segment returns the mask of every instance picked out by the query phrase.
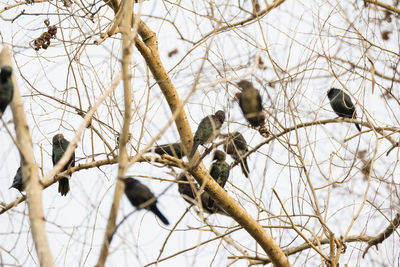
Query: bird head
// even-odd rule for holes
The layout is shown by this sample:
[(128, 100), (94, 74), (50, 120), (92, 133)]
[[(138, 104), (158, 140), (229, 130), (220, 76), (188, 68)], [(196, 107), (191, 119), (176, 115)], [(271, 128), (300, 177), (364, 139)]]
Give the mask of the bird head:
[(132, 177), (128, 177), (124, 178), (117, 178), (126, 184), (127, 186), (127, 184), (131, 184), (138, 183), (139, 181)]
[(252, 83), (250, 81), (246, 80), (242, 80), (237, 83), (236, 83), (242, 90), (251, 89), (249, 88), (254, 88)]
[(219, 150), (215, 150), (213, 157), (213, 160), (221, 161), (225, 161), (226, 159), (226, 155), (223, 151)]
[(225, 118), (225, 112), (221, 110), (218, 110), (215, 114), (215, 116), (221, 124), (224, 122)]
[(0, 78), (3, 83), (6, 80), (11, 76), (12, 72), (12, 67), (8, 66), (3, 66), (1, 69)]
[(65, 137), (61, 134), (57, 134), (53, 137), (52, 141), (53, 145), (60, 145), (62, 141), (64, 138)]
[(230, 135), (235, 139), (239, 139), (241, 137), (241, 133), (239, 132), (234, 132)]
[(336, 88), (332, 88), (328, 90), (327, 95), (329, 99), (333, 99), (341, 90)]

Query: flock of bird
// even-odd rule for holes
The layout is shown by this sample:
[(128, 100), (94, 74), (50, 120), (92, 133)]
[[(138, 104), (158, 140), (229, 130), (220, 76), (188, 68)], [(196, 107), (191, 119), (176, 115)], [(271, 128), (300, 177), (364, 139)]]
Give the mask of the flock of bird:
[[(223, 188), (228, 180), (231, 167), (226, 161), (226, 154), (230, 155), (234, 161), (240, 164), (243, 175), (248, 178), (250, 173), (247, 161), (248, 144), (240, 132), (221, 134), (220, 130), (225, 120), (225, 112), (219, 109), (215, 114), (204, 117), (200, 122), (194, 136), (193, 145), (188, 157), (192, 159), (198, 147), (212, 142), (219, 136), (224, 138), (223, 151), (218, 149), (214, 151), (209, 174)], [(263, 112), (262, 99), (259, 92), (250, 81), (242, 80), (237, 84), (241, 91), (236, 97), (245, 118), (253, 128), (264, 127), (265, 121), (265, 116)], [(185, 201), (198, 206), (203, 210), (211, 214), (216, 213), (227, 215), (225, 211), (204, 191), (195, 183), (193, 178), (185, 171), (178, 178), (178, 190)], [(121, 178), (125, 185), (125, 194), (132, 205), (138, 209), (144, 208), (152, 212), (165, 224), (169, 224), (167, 219), (157, 207), (157, 199), (148, 187), (132, 177)], [(356, 110), (349, 95), (340, 89), (331, 88), (327, 93), (332, 109), (340, 118), (356, 118)], [(0, 74), (0, 119), (13, 97), (12, 67), (8, 66), (2, 66)], [(180, 142), (156, 146), (146, 152), (154, 152), (160, 155), (166, 154), (181, 159), (186, 155)], [(52, 140), (52, 157), (53, 167), (62, 158), (69, 144), (62, 134), (56, 134)], [(58, 192), (64, 197), (70, 190), (69, 182), (70, 176), (66, 175), (59, 179)], [(23, 183), (21, 167), (19, 167), (10, 188), (17, 188), (21, 193), (26, 189)], [(61, 168), (62, 173), (75, 165), (75, 152), (73, 152), (66, 164)], [(356, 124), (357, 129), (361, 131), (360, 125)]]

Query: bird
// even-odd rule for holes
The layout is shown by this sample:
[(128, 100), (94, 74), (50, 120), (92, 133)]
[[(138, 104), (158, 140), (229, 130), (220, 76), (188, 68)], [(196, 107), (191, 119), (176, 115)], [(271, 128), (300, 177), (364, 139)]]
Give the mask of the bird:
[(236, 84), (241, 88), (241, 93), (236, 94), (239, 101), (239, 105), (244, 115), (247, 120), (253, 127), (257, 127), (263, 125), (265, 120), (265, 116), (262, 111), (262, 100), (260, 94), (258, 90), (254, 88), (253, 84), (247, 80), (242, 80)]
[(232, 132), (234, 133), (228, 133), (227, 135), (223, 135), (226, 137), (224, 145), (224, 151), (228, 154), (236, 161), (238, 161), (241, 167), (242, 172), (248, 179), (249, 175), (249, 171), (250, 172), (247, 161), (247, 157), (241, 157), (248, 152), (248, 146), (246, 141), (241, 133), (237, 132)]
[[(213, 160), (214, 161), (211, 166), (210, 173), (211, 176), (223, 189), (229, 177), (229, 175), (230, 167), (228, 163), (226, 163), (226, 155), (223, 151), (219, 150), (214, 151)], [(213, 205), (214, 201), (210, 198), (208, 203), (208, 207), (211, 208)]]
[(165, 225), (169, 225), (169, 222), (156, 206), (157, 202), (157, 199), (147, 186), (141, 183), (133, 177), (128, 177), (120, 179), (125, 183), (125, 189), (124, 191), (131, 204), (135, 207), (139, 209), (144, 208), (154, 213)]
[(184, 200), (190, 204), (197, 205), (200, 209), (197, 196), (199, 196), (201, 201), (201, 206), (204, 211), (210, 214), (214, 214), (216, 213), (224, 215), (228, 215), (220, 206), (215, 203), (210, 209), (208, 206), (208, 204), (210, 197), (207, 192), (203, 191), (200, 195), (200, 190), (196, 182), (192, 178), (190, 183), (187, 177), (187, 175), (182, 173), (178, 178), (178, 191), (181, 195)]
[(12, 68), (9, 66), (4, 66), (1, 68), (0, 77), (0, 118), (1, 118), (5, 111), (8, 105), (12, 100), (14, 91), (14, 88), (12, 80)]
[(186, 175), (182, 173), (178, 178), (178, 191), (185, 200), (190, 203), (193, 204), (193, 201), (196, 197), (197, 192), (198, 194), (199, 189), (197, 184), (192, 179), (192, 183), (190, 184), (188, 179)]
[[(67, 148), (70, 142), (66, 140), (62, 134), (57, 134), (53, 137), (52, 142), (53, 146), (52, 147), (52, 158), (53, 166), (57, 164), (57, 162), (61, 159)], [(68, 195), (66, 194), (70, 191), (69, 180), (70, 176), (65, 176), (59, 180), (59, 184), (58, 191), (62, 196)], [(61, 172), (62, 172), (70, 168), (75, 166), (75, 152), (73, 152), (67, 163), (62, 167)]]
[(195, 133), (194, 138), (192, 149), (190, 153), (189, 157), (192, 158), (196, 151), (198, 146), (206, 144), (212, 142), (218, 135), (221, 127), (225, 119), (225, 112), (219, 109), (214, 115), (210, 115), (203, 118), (200, 123)]
[(23, 184), (22, 169), (23, 168), (19, 167), (16, 173), (12, 184), (9, 188), (9, 189), (14, 188), (18, 190), (22, 193), (25, 189), (25, 185)]
[[(342, 90), (336, 88), (332, 88), (328, 90), (327, 95), (330, 101), (330, 104), (333, 110), (339, 117), (348, 118), (356, 118), (356, 110), (354, 105), (351, 100), (350, 96)], [(359, 124), (355, 123), (355, 124), (357, 128), (361, 133), (361, 128)]]
[(182, 145), (180, 142), (175, 143), (167, 144), (155, 146), (154, 148), (148, 150), (147, 152), (154, 152), (160, 155), (168, 154), (169, 155), (177, 158), (180, 159), (185, 156)]

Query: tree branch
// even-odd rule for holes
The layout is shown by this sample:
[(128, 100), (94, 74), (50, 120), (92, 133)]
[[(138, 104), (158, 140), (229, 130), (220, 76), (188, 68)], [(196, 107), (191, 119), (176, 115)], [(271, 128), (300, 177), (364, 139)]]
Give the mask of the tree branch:
[[(304, 250), (312, 248), (311, 244), (306, 242), (298, 246), (287, 249), (284, 249), (283, 252), (287, 255), (291, 255), (304, 251)], [(259, 257), (234, 256), (228, 256), (228, 259), (232, 259), (235, 258), (256, 260), (260, 262), (257, 264), (262, 264), (264, 265), (272, 262), (269, 258)], [(346, 239), (346, 243), (357, 242), (366, 242), (370, 241), (372, 237), (364, 235), (359, 235), (361, 236), (350, 236)], [(312, 244), (315, 246), (327, 244), (329, 244), (330, 240), (330, 238), (323, 238), (325, 239), (317, 240), (311, 240)]]
[[(216, 202), (236, 220), (261, 246), (276, 266), (290, 266), (288, 259), (270, 235), (268, 235), (261, 225), (256, 222), (234, 199), (229, 196), (227, 192), (214, 181), (202, 164), (201, 164), (189, 170), (199, 184), (205, 184), (205, 189)], [(162, 63), (158, 52), (157, 39), (155, 35), (139, 17), (135, 16), (134, 20), (138, 22), (139, 27), (138, 32), (147, 48), (137, 45), (137, 48), (144, 58), (167, 101), (172, 113), (179, 109), (181, 109), (175, 121), (182, 142), (186, 151), (190, 151), (193, 138), (191, 129), (177, 92), (168, 75)]]
[[(13, 114), (14, 124), (16, 135), (17, 146), (20, 153), (23, 177), (23, 181), (26, 186), (27, 197), (30, 225), (35, 246), (38, 258), (41, 266), (50, 267), (54, 266), (53, 260), (48, 242), (45, 224), (43, 207), (42, 206), (42, 187), (39, 181), (38, 165), (36, 164), (33, 150), (32, 141), (27, 123), (23, 104), (15, 74), (14, 72), (12, 76), (14, 91), (13, 99), (11, 103), (11, 110)], [(4, 44), (0, 56), (0, 66), (8, 65), (12, 66), (11, 56), (7, 46)]]
[(391, 235), (397, 228), (400, 224), (400, 214), (398, 213), (397, 213), (394, 219), (390, 223), (390, 224), (383, 232), (379, 234), (375, 237), (368, 241), (368, 245), (364, 252), (362, 256), (364, 258), (370, 247), (375, 246), (376, 246), (381, 243)]
[[(49, 187), (53, 184), (59, 181), (65, 175), (70, 175), (81, 170), (95, 168), (107, 165), (116, 164), (118, 159), (111, 158), (113, 159), (108, 159), (95, 161), (90, 163), (80, 164), (65, 171), (60, 173), (52, 179), (50, 179), (46, 182), (42, 182), (43, 190)], [(172, 157), (163, 155), (163, 157), (155, 157), (151, 156), (147, 157), (142, 157), (138, 159), (134, 157), (129, 157), (129, 163), (133, 162), (155, 162), (170, 166), (179, 167), (186, 166), (183, 161)], [(10, 209), (16, 206), (26, 200), (26, 196), (24, 195), (14, 201), (4, 205), (0, 210), (0, 215)], [(168, 160), (171, 158), (173, 160)]]
[[(126, 170), (128, 166), (128, 157), (126, 145), (128, 140), (129, 129), (131, 116), (131, 104), (132, 100), (131, 89), (131, 76), (129, 67), (130, 65), (132, 50), (132, 38), (136, 33), (131, 32), (132, 18), (133, 0), (124, 0), (121, 7), (122, 21), (121, 20), (122, 42), (122, 69), (123, 77), (124, 99), (124, 107), (125, 107), (122, 131), (120, 135), (120, 141), (118, 163), (119, 161), (118, 172), (118, 178), (124, 178)], [(109, 248), (116, 225), (116, 220), (119, 208), (120, 201), (124, 192), (124, 184), (122, 180), (117, 179), (112, 206), (110, 212), (103, 243), (97, 265), (99, 267), (104, 267), (108, 254)]]
[(400, 14), (400, 9), (397, 8), (397, 7), (389, 5), (389, 4), (384, 3), (380, 1), (374, 0), (364, 0), (365, 2), (373, 4), (381, 7), (387, 10), (391, 11), (395, 13)]

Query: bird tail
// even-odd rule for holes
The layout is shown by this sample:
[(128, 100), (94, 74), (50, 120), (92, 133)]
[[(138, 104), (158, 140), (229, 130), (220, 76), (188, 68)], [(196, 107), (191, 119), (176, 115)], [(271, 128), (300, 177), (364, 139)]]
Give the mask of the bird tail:
[(194, 155), (196, 151), (199, 144), (196, 144), (196, 142), (194, 142), (192, 149), (190, 153), (189, 158), (192, 158)]
[(240, 164), (242, 172), (245, 176), (247, 178), (249, 178), (249, 171), (250, 173), (249, 168), (247, 162), (247, 158), (244, 158), (240, 159)]
[(360, 132), (361, 132), (361, 126), (359, 124), (355, 124), (355, 125)]
[(164, 215), (160, 212), (158, 208), (154, 205), (155, 206), (150, 209), (165, 225), (169, 225), (169, 222)]
[(59, 182), (58, 192), (63, 196), (68, 195), (66, 194), (70, 191), (69, 182), (69, 178), (66, 178), (64, 177), (60, 179)]

